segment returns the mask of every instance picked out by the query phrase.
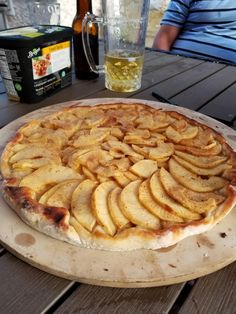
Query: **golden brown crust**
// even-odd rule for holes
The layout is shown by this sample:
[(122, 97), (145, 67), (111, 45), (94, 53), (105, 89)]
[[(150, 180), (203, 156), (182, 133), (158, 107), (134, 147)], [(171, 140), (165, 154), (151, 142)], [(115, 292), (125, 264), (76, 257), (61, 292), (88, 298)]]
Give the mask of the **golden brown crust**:
[[(8, 143), (1, 157), (1, 172), (4, 180), (2, 191), (7, 202), (26, 223), (42, 232), (54, 237), (83, 247), (110, 250), (156, 249), (172, 245), (191, 235), (207, 231), (227, 215), (236, 202), (236, 154), (222, 135), (207, 126), (174, 111), (164, 111), (139, 103), (129, 104), (118, 103), (81, 107), (77, 104), (45, 117), (28, 123), (20, 128), (13, 139)], [(165, 168), (173, 178), (179, 189), (191, 188), (193, 191), (187, 195), (198, 197), (201, 191), (210, 191), (224, 201), (219, 205), (215, 205), (214, 209), (201, 214), (191, 213), (191, 206), (186, 208), (169, 194), (162, 182), (158, 172), (161, 167)], [(227, 157), (227, 167), (222, 167), (225, 171), (217, 176), (207, 175), (202, 178), (189, 170), (198, 168), (192, 165), (183, 171), (185, 178), (180, 178), (178, 171), (172, 172), (169, 166), (170, 160), (179, 158), (171, 158), (175, 150), (187, 153), (198, 158), (216, 156)], [(148, 200), (152, 199), (155, 209), (150, 211), (150, 206), (145, 206), (145, 197), (139, 198), (138, 194), (141, 182), (155, 175), (164, 192), (156, 193), (148, 182)], [(113, 189), (120, 185), (121, 194), (114, 205), (106, 201)], [(140, 166), (138, 162), (149, 158), (148, 171)], [(79, 198), (80, 204), (71, 211), (71, 200)], [(80, 185), (85, 180), (96, 181), (96, 185)], [(119, 225), (114, 219), (125, 220), (124, 228), (119, 229)], [(167, 220), (163, 220), (163, 215), (158, 215), (159, 211), (164, 211), (166, 215), (170, 215)], [(181, 185), (186, 178), (190, 180), (190, 187)], [(205, 184), (199, 191), (199, 186), (191, 183), (196, 178), (198, 184)], [(171, 220), (175, 215), (179, 215), (179, 223)], [(197, 133), (202, 132), (206, 135), (204, 141)], [(78, 215), (82, 215), (82, 219), (77, 220)], [(205, 167), (203, 174), (209, 172)], [(133, 207), (128, 200), (132, 200)], [(186, 204), (191, 204), (192, 199)], [(93, 225), (88, 225), (91, 220)], [(183, 165), (189, 162), (185, 160)], [(209, 184), (217, 184), (210, 187)]]

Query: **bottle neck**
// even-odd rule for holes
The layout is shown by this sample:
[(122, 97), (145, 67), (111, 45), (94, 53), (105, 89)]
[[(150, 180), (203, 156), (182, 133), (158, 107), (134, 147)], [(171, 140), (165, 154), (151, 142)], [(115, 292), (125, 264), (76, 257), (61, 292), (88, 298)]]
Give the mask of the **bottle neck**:
[(92, 0), (77, 0), (77, 11), (76, 15), (84, 16), (87, 12), (93, 13), (92, 12)]

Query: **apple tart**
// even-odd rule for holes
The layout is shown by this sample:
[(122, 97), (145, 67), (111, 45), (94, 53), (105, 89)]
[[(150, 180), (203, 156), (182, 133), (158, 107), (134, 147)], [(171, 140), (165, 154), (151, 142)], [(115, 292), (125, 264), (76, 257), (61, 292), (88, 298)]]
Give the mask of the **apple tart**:
[(86, 248), (120, 251), (140, 249), (157, 249), (172, 245), (189, 236), (209, 230), (229, 213), (236, 202), (236, 155), (223, 136), (207, 126), (174, 111), (153, 108), (143, 104), (134, 103), (130, 104), (117, 103), (92, 106), (82, 106), (76, 105), (64, 108), (60, 111), (29, 122), (22, 126), (5, 148), (1, 157), (1, 171), (3, 179), (2, 190), (5, 200), (27, 224), (41, 232), (60, 240)]

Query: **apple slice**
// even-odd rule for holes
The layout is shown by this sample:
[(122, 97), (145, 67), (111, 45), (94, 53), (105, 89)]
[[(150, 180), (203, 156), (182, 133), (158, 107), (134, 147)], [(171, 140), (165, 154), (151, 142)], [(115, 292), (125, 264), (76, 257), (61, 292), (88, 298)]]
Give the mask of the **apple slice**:
[(73, 182), (77, 180), (66, 180), (68, 181), (64, 181), (58, 184), (53, 186), (53, 187), (48, 190), (43, 194), (41, 196), (39, 199), (39, 203), (44, 204), (46, 205), (47, 203), (48, 198), (49, 198), (55, 193), (58, 188), (59, 188), (64, 184), (72, 181)]
[(134, 174), (130, 171), (126, 171), (124, 174), (130, 181), (134, 181), (140, 178)]
[(169, 172), (163, 168), (161, 168), (160, 173), (160, 180), (165, 190), (169, 195), (171, 197), (187, 208), (193, 211), (202, 214), (200, 213), (208, 212), (215, 209), (217, 205), (215, 199), (210, 197), (209, 199), (205, 200), (201, 199), (200, 195), (198, 196), (200, 200), (199, 201), (195, 201), (190, 197), (192, 192), (193, 193), (200, 194), (206, 194), (204, 193), (193, 192), (186, 188), (181, 185), (177, 182), (175, 180)]
[(151, 193), (149, 185), (149, 181), (148, 179), (141, 183), (139, 190), (139, 199), (142, 204), (153, 214), (161, 219), (165, 221), (182, 222), (184, 221), (181, 217), (177, 216), (170, 208), (166, 207), (165, 208), (160, 205), (160, 204), (156, 202)]
[(125, 217), (120, 208), (118, 200), (122, 189), (118, 187), (117, 187), (111, 191), (108, 196), (108, 207), (112, 218), (114, 222), (118, 229), (121, 229), (129, 225), (129, 220)]
[(89, 179), (86, 179), (80, 183), (74, 191), (72, 195), (71, 206), (71, 212), (75, 217), (78, 222), (89, 231), (92, 231), (96, 223), (96, 219), (94, 215), (92, 214), (91, 209), (91, 200), (92, 194), (95, 188), (97, 187), (98, 183)]
[(224, 162), (228, 159), (227, 158), (226, 156), (210, 156), (206, 157), (202, 156), (194, 156), (194, 155), (179, 151), (176, 150), (175, 153), (178, 157), (180, 157), (185, 160), (198, 167), (205, 168), (211, 168), (215, 167)]
[(19, 186), (21, 187), (25, 186), (28, 187), (34, 191), (39, 194), (41, 194), (46, 190), (47, 190), (50, 185), (52, 186), (57, 184), (63, 181), (68, 180), (74, 179), (81, 180), (84, 178), (74, 170), (68, 167), (66, 167), (58, 165), (47, 165), (39, 168), (32, 173), (24, 177), (20, 182)]
[(190, 220), (196, 220), (201, 218), (201, 216), (197, 213), (195, 213), (186, 208), (172, 199), (165, 191), (160, 181), (158, 172), (157, 172), (152, 175), (152, 176), (150, 180), (150, 189), (152, 194), (156, 201), (166, 208), (168, 208), (172, 210), (176, 215), (182, 218)]
[(160, 228), (160, 222), (159, 218), (150, 213), (140, 202), (138, 197), (138, 193), (141, 182), (141, 180), (135, 180), (137, 181), (133, 181), (126, 186), (122, 191), (120, 195), (119, 201), (120, 207), (123, 213), (130, 221), (136, 225), (149, 229), (153, 229), (155, 230)]
[(150, 147), (141, 147), (137, 145), (133, 144), (131, 145), (133, 150), (138, 153), (142, 155), (146, 158), (148, 158), (149, 154)]
[[(99, 160), (106, 162), (104, 161), (109, 161), (113, 159), (106, 150), (98, 149), (95, 148), (81, 155), (77, 156), (76, 152), (72, 157), (71, 160), (71, 164), (76, 163), (76, 164), (80, 164), (84, 166), (87, 166), (88, 161), (92, 161), (94, 160), (101, 161)], [(74, 156), (74, 155), (75, 155), (75, 159)], [(70, 163), (69, 164), (70, 166)]]
[(56, 164), (60, 165), (61, 164), (61, 160), (59, 156), (55, 156), (53, 157), (44, 157), (29, 159), (31, 158), (23, 159), (22, 159), (13, 164), (12, 167), (14, 169), (24, 169), (26, 168), (37, 169), (43, 166), (50, 164)]
[(96, 176), (94, 175), (92, 171), (90, 171), (87, 167), (83, 166), (82, 167), (82, 171), (85, 177), (91, 180), (96, 181)]
[(110, 235), (112, 236), (116, 233), (116, 229), (117, 229), (113, 221), (109, 211), (108, 204), (107, 199), (108, 201), (108, 196), (111, 191), (117, 187), (117, 185), (114, 181), (108, 180), (98, 185), (94, 192), (93, 191), (91, 206), (92, 204), (93, 213), (97, 219), (99, 223), (103, 226), (105, 231)]
[(22, 149), (18, 151), (11, 157), (9, 161), (10, 163), (14, 163), (24, 159), (30, 159), (42, 157), (55, 158), (60, 159), (58, 155), (58, 154), (57, 150), (52, 149), (52, 147), (48, 145), (42, 146), (39, 144), (32, 144), (30, 143)]
[(112, 152), (128, 156), (131, 156), (137, 158), (137, 160), (139, 160), (143, 159), (143, 155), (141, 155), (137, 153), (127, 144), (120, 141), (116, 141), (111, 140), (107, 141), (107, 142), (110, 147), (110, 153)]
[(105, 130), (97, 128), (93, 128), (95, 129), (91, 129), (91, 131), (89, 135), (82, 135), (73, 141), (73, 146), (76, 147), (82, 148), (83, 147), (95, 145), (102, 142), (109, 134), (110, 133), (109, 130)]
[(212, 168), (203, 168), (195, 166), (181, 158), (177, 156), (173, 156), (174, 159), (181, 165), (193, 173), (194, 173), (201, 176), (212, 176), (219, 175), (225, 171), (227, 169), (229, 169), (233, 167), (226, 163), (224, 163)]
[(200, 156), (213, 156), (218, 155), (220, 154), (222, 150), (222, 146), (220, 143), (216, 143), (216, 144), (213, 148), (211, 145), (206, 148), (207, 147), (199, 148), (193, 147), (176, 144), (175, 146), (175, 150), (181, 151), (189, 153), (193, 155)]
[(152, 129), (154, 126), (154, 122), (153, 115), (150, 113), (146, 113), (144, 114), (140, 114), (140, 115), (136, 120), (135, 122), (137, 123), (137, 128), (142, 129)]
[(121, 173), (118, 175), (113, 176), (113, 177), (116, 181), (121, 187), (125, 187), (126, 185), (130, 183), (131, 180), (126, 177), (123, 173)]
[(200, 127), (197, 135), (194, 139), (184, 139), (180, 141), (181, 146), (182, 145), (195, 147), (200, 148), (210, 147), (209, 144), (212, 147), (216, 145), (216, 142), (214, 142), (214, 138), (213, 133), (210, 129), (207, 129)]
[(151, 159), (158, 160), (171, 156), (174, 152), (174, 145), (171, 143), (166, 143), (162, 142), (157, 146), (159, 147), (151, 148), (150, 147), (149, 154), (149, 158)]
[(145, 159), (137, 162), (132, 166), (128, 169), (131, 171), (136, 175), (140, 177), (147, 178), (151, 176), (157, 169), (157, 162), (153, 160), (149, 159)]
[(183, 132), (179, 132), (176, 130), (171, 126), (169, 126), (166, 130), (165, 135), (171, 140), (175, 143), (179, 143), (182, 140), (187, 139), (191, 139), (195, 137), (198, 133), (198, 127), (194, 126), (188, 126)]
[(46, 205), (50, 206), (61, 207), (68, 209), (71, 207), (71, 200), (73, 192), (80, 182), (79, 180), (68, 180), (58, 185), (54, 192), (48, 197), (46, 201)]
[(188, 170), (177, 162), (173, 157), (169, 161), (169, 168), (170, 172), (175, 179), (181, 184), (187, 188), (197, 192), (211, 192), (224, 187), (228, 182), (227, 180), (220, 177), (214, 176), (204, 179)]

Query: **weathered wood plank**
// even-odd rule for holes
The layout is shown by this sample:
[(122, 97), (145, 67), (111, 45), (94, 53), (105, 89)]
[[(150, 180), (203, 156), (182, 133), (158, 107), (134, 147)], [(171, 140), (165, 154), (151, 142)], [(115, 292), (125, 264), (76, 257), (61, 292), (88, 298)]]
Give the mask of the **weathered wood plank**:
[(183, 283), (177, 285), (144, 289), (123, 289), (100, 287), (85, 285), (79, 286), (70, 297), (59, 307), (55, 313), (91, 313), (89, 314), (98, 313), (102, 313), (106, 314), (115, 313), (151, 313), (155, 314), (168, 312), (174, 303), (183, 287)]
[(156, 65), (158, 66), (153, 66), (152, 70), (142, 76), (142, 84), (141, 88), (137, 91), (129, 93), (125, 93), (115, 92), (108, 90), (105, 89), (94, 94), (94, 97), (100, 98), (101, 97), (130, 97), (139, 98), (144, 90), (153, 86), (170, 78), (170, 77), (174, 77), (180, 73), (184, 72), (189, 69), (201, 63), (202, 61), (201, 60), (191, 59), (181, 59), (176, 62), (165, 65), (167, 66)]
[(235, 313), (236, 296), (235, 292), (236, 288), (236, 263), (234, 263), (229, 266), (217, 272), (202, 278), (197, 281), (191, 292), (189, 296), (180, 310), (179, 314), (199, 313), (204, 314), (212, 314), (219, 313), (230, 314)]
[(165, 54), (155, 53), (152, 55), (156, 57), (155, 58), (150, 60), (146, 60), (144, 64), (143, 72), (143, 76), (145, 73), (149, 73), (155, 70), (156, 70), (157, 67), (160, 68), (164, 67), (170, 64), (172, 64), (183, 59), (182, 57), (176, 56), (172, 56), (168, 54)]
[[(205, 105), (200, 111), (201, 112), (214, 118), (228, 122), (232, 122), (236, 117), (236, 106), (235, 102), (236, 98), (236, 84), (234, 84), (224, 91), (218, 96), (217, 96)], [(236, 77), (235, 75), (235, 79), (236, 81)]]
[(215, 73), (221, 69), (225, 67), (225, 65), (219, 64), (215, 64), (214, 67), (213, 67), (211, 62), (205, 62), (198, 64), (190, 69), (157, 85), (153, 91), (154, 91), (166, 98), (171, 98), (200, 81)]
[(26, 264), (10, 254), (8, 253), (0, 257), (0, 276), (1, 280), (0, 291), (0, 313), (40, 313), (51, 304), (52, 304), (73, 285), (73, 282), (50, 275)]
[[(152, 52), (154, 51), (149, 50), (145, 50), (144, 58), (144, 62), (149, 61), (147, 60), (152, 60), (156, 58), (156, 54), (154, 53)], [(164, 54), (160, 54), (160, 56), (162, 55)]]
[[(197, 110), (211, 100), (221, 93), (233, 83), (235, 82), (236, 74), (236, 67), (231, 66), (227, 66), (219, 71), (184, 91), (172, 98), (170, 100), (179, 105), (193, 110)], [(216, 64), (212, 64), (213, 68)]]
[(4, 94), (0, 94), (0, 110), (3, 108), (7, 108), (13, 104), (15, 104), (17, 103), (13, 101), (9, 101), (6, 93), (2, 93)]

